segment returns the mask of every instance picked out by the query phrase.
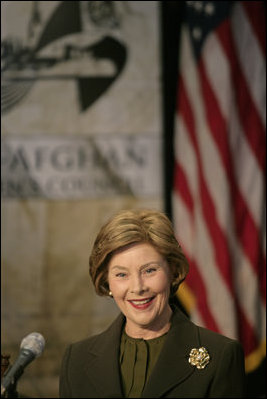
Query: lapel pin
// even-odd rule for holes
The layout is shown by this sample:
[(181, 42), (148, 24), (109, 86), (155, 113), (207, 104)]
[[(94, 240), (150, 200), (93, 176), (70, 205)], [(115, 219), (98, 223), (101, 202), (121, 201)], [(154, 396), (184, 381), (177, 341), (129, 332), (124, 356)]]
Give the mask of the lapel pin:
[(200, 349), (193, 348), (190, 352), (188, 362), (193, 366), (195, 366), (199, 369), (204, 369), (209, 362), (210, 361), (210, 357), (208, 352), (206, 348), (202, 347), (198, 348)]

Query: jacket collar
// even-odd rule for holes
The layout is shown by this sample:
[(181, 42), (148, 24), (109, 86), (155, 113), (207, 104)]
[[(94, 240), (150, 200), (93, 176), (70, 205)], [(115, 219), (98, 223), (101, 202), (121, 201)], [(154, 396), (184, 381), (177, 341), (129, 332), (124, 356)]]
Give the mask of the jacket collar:
[[(166, 339), (164, 346), (149, 380), (143, 392), (142, 397), (146, 398), (157, 397), (161, 397), (169, 390), (176, 385), (178, 385), (191, 375), (196, 370), (188, 363), (189, 354), (192, 348), (199, 346), (197, 327), (176, 307), (172, 319), (171, 327)], [(165, 370), (168, 365), (168, 373), (162, 372), (162, 370)]]
[[(142, 397), (146, 398), (159, 397), (174, 386), (179, 384), (187, 378), (194, 372), (194, 368), (189, 364), (188, 359), (191, 348), (200, 346), (198, 337), (197, 328), (178, 308), (175, 308), (172, 318), (171, 328), (166, 338), (163, 349), (143, 393)], [(114, 397), (118, 398), (123, 397), (121, 385), (119, 360), (120, 338), (123, 325), (125, 321), (124, 315), (120, 314), (110, 327), (96, 338), (96, 345), (90, 349), (90, 355), (85, 357), (90, 360), (84, 365), (86, 373), (91, 385), (95, 387), (96, 396), (101, 397)], [(168, 373), (161, 373), (168, 366)]]

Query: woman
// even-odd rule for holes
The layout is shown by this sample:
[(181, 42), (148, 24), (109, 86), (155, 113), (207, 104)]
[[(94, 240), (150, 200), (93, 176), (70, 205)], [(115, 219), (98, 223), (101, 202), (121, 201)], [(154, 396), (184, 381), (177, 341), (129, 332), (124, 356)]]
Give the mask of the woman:
[(244, 397), (244, 358), (241, 345), (236, 341), (195, 325), (176, 307), (172, 305), (171, 299), (188, 272), (188, 263), (176, 238), (170, 221), (163, 213), (151, 210), (130, 210), (119, 212), (102, 227), (95, 241), (89, 261), (89, 271), (97, 293), (113, 297), (121, 313), (108, 329), (102, 333), (69, 346), (64, 355), (60, 378), (60, 397), (86, 398), (133, 397), (154, 398), (158, 397), (187, 398)]

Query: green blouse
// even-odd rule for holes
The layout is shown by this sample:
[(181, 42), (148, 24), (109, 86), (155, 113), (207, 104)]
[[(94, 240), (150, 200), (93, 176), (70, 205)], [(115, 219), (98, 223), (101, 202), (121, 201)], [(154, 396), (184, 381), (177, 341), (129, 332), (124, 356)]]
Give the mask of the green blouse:
[(120, 362), (123, 387), (125, 397), (130, 397), (137, 398), (141, 396), (142, 392), (156, 362), (166, 337), (167, 333), (154, 339), (147, 340), (129, 337), (123, 329), (120, 348)]

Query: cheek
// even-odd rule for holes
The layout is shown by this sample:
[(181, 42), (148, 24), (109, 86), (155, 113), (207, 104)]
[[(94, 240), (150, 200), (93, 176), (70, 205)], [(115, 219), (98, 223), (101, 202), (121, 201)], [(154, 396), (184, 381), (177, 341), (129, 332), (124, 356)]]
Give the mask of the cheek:
[(169, 276), (168, 276), (164, 274), (163, 276), (155, 281), (153, 285), (154, 290), (158, 292), (159, 293), (169, 293), (170, 289), (170, 284), (171, 284)]
[(118, 296), (122, 295), (125, 291), (126, 290), (125, 283), (124, 285), (122, 281), (119, 282), (115, 280), (110, 279), (109, 282), (109, 286), (110, 290), (113, 294), (113, 296)]

